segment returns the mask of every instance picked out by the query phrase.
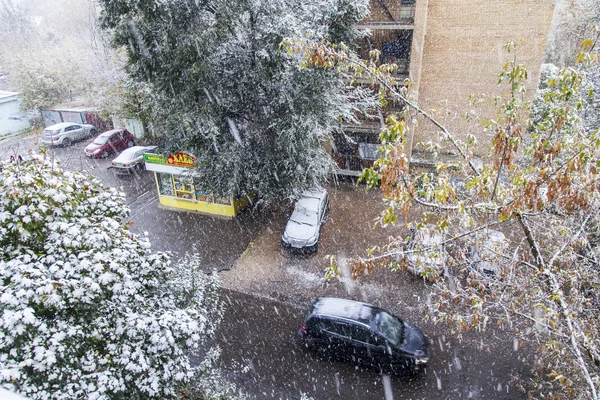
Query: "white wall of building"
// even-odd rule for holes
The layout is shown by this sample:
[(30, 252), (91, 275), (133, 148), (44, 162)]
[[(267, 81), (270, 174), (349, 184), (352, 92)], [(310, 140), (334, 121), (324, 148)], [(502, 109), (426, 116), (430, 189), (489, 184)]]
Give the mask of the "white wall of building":
[(18, 93), (2, 91), (0, 91), (0, 138), (18, 133), (24, 130), (30, 129), (30, 123), (26, 114), (20, 110), (18, 99)]

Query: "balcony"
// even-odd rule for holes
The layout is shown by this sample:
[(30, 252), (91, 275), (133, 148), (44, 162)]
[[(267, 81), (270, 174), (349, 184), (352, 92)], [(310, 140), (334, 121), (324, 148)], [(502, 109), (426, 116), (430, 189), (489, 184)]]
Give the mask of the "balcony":
[[(397, 78), (402, 78), (408, 75), (410, 63), (410, 57), (413, 33), (413, 29), (387, 29), (392, 25), (387, 25), (385, 29), (379, 29), (372, 28), (370, 35), (361, 39), (356, 42), (356, 48), (357, 52), (362, 59), (369, 59), (369, 52), (376, 49), (380, 51), (379, 63), (394, 64), (398, 65)], [(389, 22), (380, 22), (380, 24), (386, 24)]]
[(337, 174), (342, 175), (359, 176), (364, 168), (372, 167), (374, 160), (378, 158), (377, 149), (378, 145), (379, 127), (372, 130), (363, 127), (354, 127), (346, 131), (346, 135), (342, 135), (338, 133), (333, 134), (334, 148), (332, 152), (332, 157), (338, 167)]
[[(393, 76), (400, 85), (409, 74), (411, 50), (414, 26), (415, 6), (415, 0), (390, 0), (371, 0), (370, 7), (371, 11), (370, 15), (359, 23), (357, 27), (370, 30), (370, 35), (355, 42), (355, 48), (359, 56), (363, 59), (369, 59), (371, 50), (380, 50), (380, 55), (377, 64), (398, 64), (398, 70)], [(368, 117), (360, 117), (361, 124), (344, 126), (344, 135), (334, 135), (334, 148), (332, 156), (338, 167), (338, 174), (357, 176), (363, 168), (372, 166), (375, 157), (378, 139), (381, 128), (380, 117), (372, 115)], [(389, 103), (381, 112), (380, 116), (384, 119), (389, 115), (401, 113), (405, 105), (396, 99), (389, 99)], [(360, 84), (369, 86), (373, 83), (365, 77), (364, 81), (359, 79)]]
[(414, 1), (396, 1), (397, 4), (388, 4), (383, 0), (371, 0), (371, 13), (357, 25), (359, 28), (375, 30), (374, 29), (392, 30), (405, 29), (414, 29), (414, 20), (415, 10)]

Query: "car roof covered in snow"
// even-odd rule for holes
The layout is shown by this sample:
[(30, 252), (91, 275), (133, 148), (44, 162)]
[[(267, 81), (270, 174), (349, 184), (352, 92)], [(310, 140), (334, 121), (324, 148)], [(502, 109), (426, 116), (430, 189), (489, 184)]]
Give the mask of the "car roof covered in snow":
[(321, 199), (321, 198), (326, 196), (327, 192), (324, 188), (311, 188), (304, 191), (299, 199), (308, 198)]
[(343, 318), (354, 320), (367, 324), (372, 320), (379, 310), (377, 307), (364, 303), (356, 301), (345, 299), (329, 297), (319, 297), (314, 303), (311, 310), (311, 315), (319, 315)]
[(127, 130), (124, 128), (116, 128), (118, 129), (113, 129), (102, 133), (97, 137), (105, 137), (110, 136), (115, 133), (117, 132), (121, 132)]
[(128, 160), (132, 158), (135, 153), (141, 150), (148, 151), (149, 151), (158, 147), (156, 146), (133, 146), (124, 150), (123, 150), (115, 160), (116, 161), (120, 159)]
[(309, 189), (304, 191), (301, 196), (296, 203), (295, 209), (299, 212), (304, 214), (319, 213), (319, 205), (327, 195), (327, 191), (325, 189), (315, 188), (313, 189)]
[(47, 127), (44, 129), (49, 130), (54, 130), (61, 129), (68, 126), (75, 125), (80, 125), (82, 124), (67, 122), (61, 122)]

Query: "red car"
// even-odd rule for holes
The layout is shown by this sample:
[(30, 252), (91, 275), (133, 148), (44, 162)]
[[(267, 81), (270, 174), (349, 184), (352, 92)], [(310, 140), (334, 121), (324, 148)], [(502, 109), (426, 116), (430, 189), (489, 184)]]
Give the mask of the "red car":
[(136, 145), (136, 141), (135, 136), (125, 129), (121, 127), (120, 129), (116, 129), (105, 132), (96, 137), (96, 139), (84, 149), (85, 155), (91, 158), (107, 158), (110, 154), (119, 152), (124, 149)]

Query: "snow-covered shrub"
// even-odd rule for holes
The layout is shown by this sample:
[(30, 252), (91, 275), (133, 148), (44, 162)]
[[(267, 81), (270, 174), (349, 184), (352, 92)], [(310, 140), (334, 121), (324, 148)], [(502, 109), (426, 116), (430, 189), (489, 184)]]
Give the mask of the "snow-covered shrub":
[(220, 349), (212, 347), (198, 367), (199, 372), (195, 376), (189, 383), (187, 388), (182, 391), (181, 399), (192, 400), (226, 400), (245, 399), (244, 395), (238, 392), (236, 386), (224, 378), (220, 369), (216, 368), (220, 355)]
[(545, 63), (541, 65), (540, 72), (539, 85), (538, 89), (548, 89), (548, 82), (550, 79), (554, 79), (558, 76), (559, 72), (559, 67), (553, 64)]
[(222, 315), (218, 299), (218, 281), (216, 276), (205, 275), (197, 268), (187, 268), (198, 260), (173, 268), (167, 254), (152, 252), (146, 238), (134, 236), (122, 223), (129, 213), (122, 193), (104, 187), (97, 181), (78, 173), (65, 172), (34, 155), (31, 159), (0, 162), (0, 306), (0, 381), (5, 388), (19, 392), (33, 399), (123, 399), (174, 398), (181, 388), (197, 380), (202, 368), (193, 366), (189, 358), (217, 327)]

